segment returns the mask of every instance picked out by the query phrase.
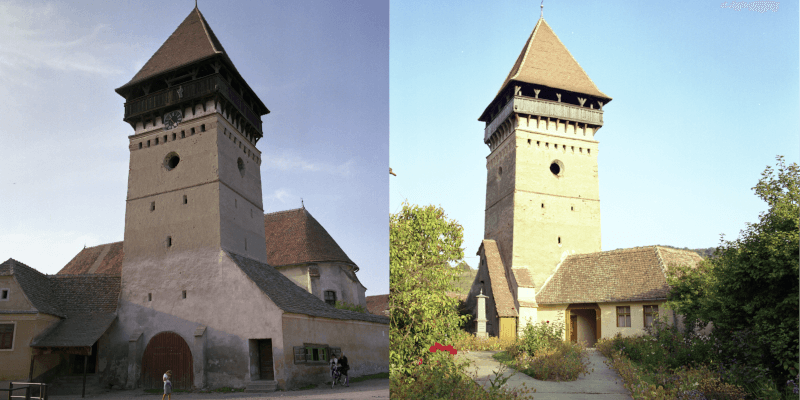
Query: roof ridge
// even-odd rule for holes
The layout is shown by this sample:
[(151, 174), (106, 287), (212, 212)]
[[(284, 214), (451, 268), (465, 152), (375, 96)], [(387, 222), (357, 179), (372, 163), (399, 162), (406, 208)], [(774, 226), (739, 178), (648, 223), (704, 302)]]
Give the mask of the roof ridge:
[(202, 26), (207, 38), (210, 43), (212, 48), (216, 52), (214, 53), (220, 54), (225, 53), (215, 47), (214, 41), (209, 33), (209, 27), (207, 22), (197, 6), (196, 6), (193, 11), (196, 11), (200, 19)]
[[(552, 32), (558, 42), (563, 46), (567, 53), (583, 72), (585, 76), (589, 79), (589, 81), (596, 91), (604, 94), (596, 85), (588, 74), (580, 64), (574, 57), (566, 46), (562, 42), (559, 37), (545, 21), (545, 23)], [(541, 20), (544, 21), (544, 19), (542, 16)]]
[(267, 213), (263, 214), (266, 216), (271, 215), (275, 215), (279, 214), (292, 212), (300, 210), (305, 210), (305, 208), (296, 208), (294, 209), (284, 210)]

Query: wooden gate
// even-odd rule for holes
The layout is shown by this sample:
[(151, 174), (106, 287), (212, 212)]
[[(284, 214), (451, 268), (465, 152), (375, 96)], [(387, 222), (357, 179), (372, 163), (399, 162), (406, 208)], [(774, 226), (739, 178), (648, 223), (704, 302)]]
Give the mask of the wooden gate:
[(151, 339), (144, 352), (142, 364), (142, 386), (146, 389), (163, 389), (163, 374), (169, 370), (173, 371), (171, 381), (174, 389), (191, 389), (193, 385), (193, 366), (191, 350), (182, 337), (174, 332), (161, 332)]

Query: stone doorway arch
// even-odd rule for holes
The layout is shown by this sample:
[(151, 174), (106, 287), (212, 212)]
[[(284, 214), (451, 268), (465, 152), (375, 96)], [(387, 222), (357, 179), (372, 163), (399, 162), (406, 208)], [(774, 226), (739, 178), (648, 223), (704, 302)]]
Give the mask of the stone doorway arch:
[(142, 387), (146, 389), (163, 389), (163, 374), (168, 370), (172, 371), (172, 381), (173, 389), (191, 389), (193, 385), (193, 370), (192, 353), (187, 343), (179, 334), (167, 331), (159, 333), (150, 340), (144, 352), (142, 363)]

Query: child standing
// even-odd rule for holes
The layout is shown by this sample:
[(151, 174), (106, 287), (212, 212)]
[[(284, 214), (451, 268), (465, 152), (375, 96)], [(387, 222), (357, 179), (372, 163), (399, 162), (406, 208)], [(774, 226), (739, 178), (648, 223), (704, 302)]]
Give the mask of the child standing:
[(167, 396), (168, 400), (171, 400), (172, 385), (171, 381), (171, 377), (172, 373), (170, 369), (163, 375), (164, 387), (164, 393), (162, 396), (162, 400), (164, 400), (164, 397)]

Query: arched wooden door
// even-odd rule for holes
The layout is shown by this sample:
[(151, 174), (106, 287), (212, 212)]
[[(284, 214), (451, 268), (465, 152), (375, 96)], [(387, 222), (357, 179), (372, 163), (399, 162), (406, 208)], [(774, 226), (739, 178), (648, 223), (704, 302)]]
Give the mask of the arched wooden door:
[(171, 381), (174, 389), (191, 389), (193, 385), (193, 366), (191, 350), (182, 337), (174, 332), (161, 332), (150, 340), (144, 352), (142, 364), (142, 386), (146, 389), (163, 389), (163, 374), (169, 370), (173, 371)]

